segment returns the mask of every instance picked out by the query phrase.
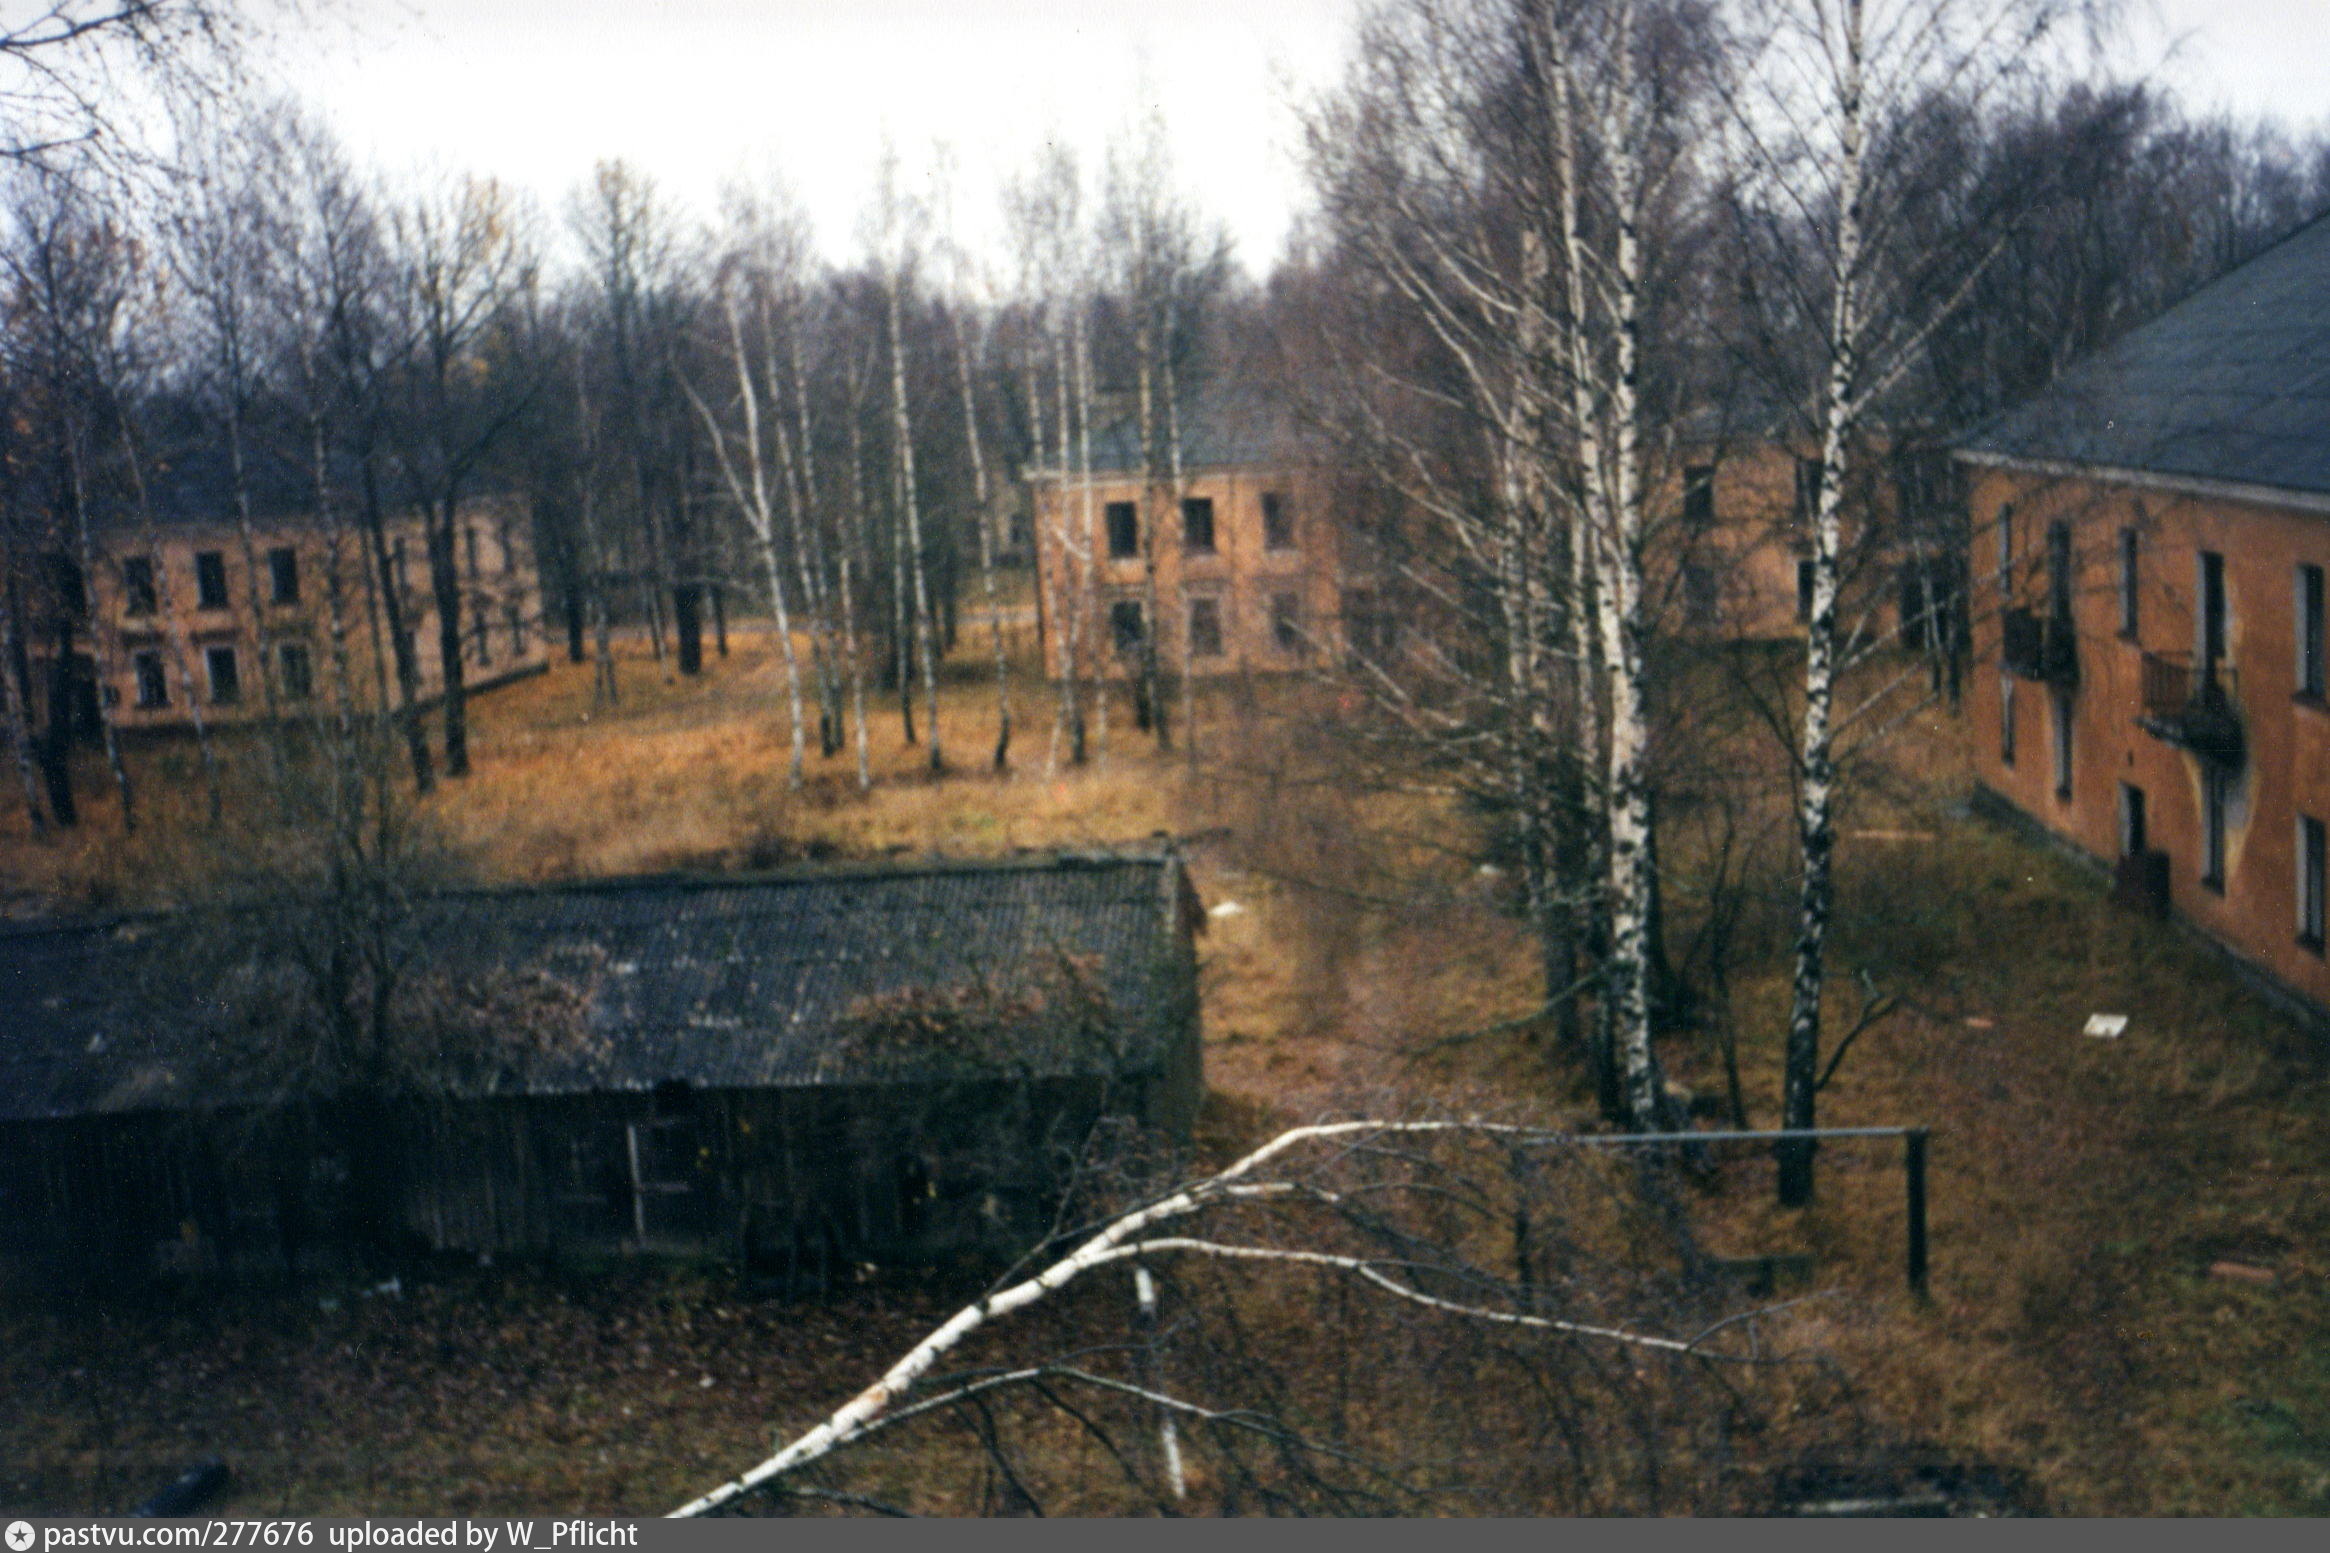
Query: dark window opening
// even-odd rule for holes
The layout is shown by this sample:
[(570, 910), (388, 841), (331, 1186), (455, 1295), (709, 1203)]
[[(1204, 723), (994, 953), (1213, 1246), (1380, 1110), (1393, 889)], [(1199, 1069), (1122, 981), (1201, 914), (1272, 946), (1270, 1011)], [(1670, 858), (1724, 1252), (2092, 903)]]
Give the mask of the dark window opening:
[(298, 559), (295, 549), (286, 546), (271, 549), (268, 556), (271, 585), (272, 602), (278, 605), (292, 605), (299, 602), (300, 590)]
[(1809, 519), (1817, 515), (1822, 492), (1824, 471), (1823, 459), (1815, 457), (1799, 457), (1795, 467), (1795, 491), (1796, 511), (1800, 517)]
[(167, 676), (163, 657), (159, 651), (141, 651), (132, 656), (136, 683), (136, 705), (142, 709), (157, 709), (167, 707), (169, 703)]
[(1121, 655), (1129, 655), (1139, 650), (1145, 635), (1142, 607), (1138, 601), (1120, 600), (1112, 604), (1110, 614), (1111, 635), (1115, 651)]
[(2012, 607), (2015, 593), (2014, 512), (2013, 504), (2001, 504), (1996, 517), (1997, 537), (1997, 586), (1999, 608)]
[(2324, 949), (2326, 872), (2330, 872), (2330, 838), (2321, 819), (2301, 814), (2297, 821), (2298, 866), (2296, 880), (2297, 929), (2300, 943), (2318, 953)]
[(1683, 519), (1687, 526), (1696, 530), (1703, 530), (1713, 525), (1716, 516), (1713, 466), (1686, 466), (1684, 476)]
[(236, 651), (232, 646), (216, 645), (204, 649), (210, 687), (210, 700), (217, 705), (232, 705), (238, 703), (240, 694), (239, 667)]
[(1104, 510), (1108, 551), (1111, 558), (1127, 558), (1139, 554), (1139, 528), (1137, 506), (1133, 501), (1108, 502)]
[(1304, 650), (1305, 638), (1302, 630), (1299, 597), (1292, 593), (1279, 593), (1272, 596), (1270, 604), (1270, 621), (1273, 644), (1281, 653), (1298, 654)]
[(2071, 533), (2068, 524), (2059, 521), (2050, 523), (2047, 536), (2048, 600), (2050, 615), (2054, 620), (2066, 622), (2072, 619), (2072, 556)]
[(2140, 613), (2140, 555), (2138, 534), (2134, 528), (2121, 528), (2118, 538), (2119, 562), (2119, 593), (2120, 633), (2131, 640), (2139, 635)]
[(2296, 686), (2299, 694), (2319, 699), (2325, 694), (2325, 608), (2323, 567), (2302, 564), (2297, 568), (2295, 613), (2296, 663)]
[(491, 651), (488, 615), (482, 601), (473, 601), (470, 610), (475, 657), (481, 666), (491, 664)]
[(513, 656), (522, 658), (528, 650), (526, 617), (522, 609), (516, 602), (506, 605), (506, 615)]
[(286, 699), (296, 701), (309, 700), (313, 694), (312, 659), (305, 643), (285, 642), (278, 645), (277, 658), (280, 686)]
[(2012, 767), (2016, 762), (2017, 755), (2016, 700), (2016, 679), (2011, 675), (2002, 675), (2000, 683), (2000, 757), (2002, 765)]
[(2198, 553), (2198, 589), (2199, 595), (2197, 656), (2212, 667), (2223, 662), (2226, 656), (2229, 636), (2229, 612), (2223, 558), (2218, 552), (2203, 551)]
[(1216, 547), (1213, 501), (1209, 498), (1185, 498), (1181, 503), (1184, 549), (1194, 553), (1212, 553)]
[(198, 605), (202, 610), (224, 610), (230, 606), (223, 554), (216, 551), (198, 552), (195, 558)]
[(1195, 598), (1189, 602), (1189, 648), (1192, 658), (1221, 656), (1223, 650), (1222, 618), (1219, 600), (1210, 598)]
[(131, 616), (150, 615), (158, 611), (158, 595), (154, 562), (151, 557), (129, 557), (120, 564), (125, 601), (125, 613)]
[(1286, 497), (1279, 493), (1265, 492), (1261, 498), (1265, 549), (1276, 551), (1293, 550), (1296, 546), (1293, 517), (1290, 505)]
[(2051, 697), (2053, 774), (2055, 795), (2059, 800), (2068, 801), (2073, 794), (2073, 701), (2068, 693), (2058, 691)]
[(2203, 765), (2203, 826), (2201, 868), (2201, 883), (2212, 891), (2222, 895), (2225, 887), (2228, 778), (2223, 769), (2211, 763)]
[(1719, 611), (1720, 590), (1718, 577), (1712, 568), (1702, 562), (1685, 562), (1682, 567), (1681, 580), (1685, 607), (1691, 617), (1689, 624), (1703, 627), (1713, 623)]
[(2148, 850), (2148, 826), (2145, 791), (2141, 788), (2123, 782), (2120, 789), (2121, 852), (2123, 856), (2137, 856)]
[(1814, 605), (1816, 573), (1815, 562), (1809, 558), (1801, 558), (1797, 561), (1796, 576), (1797, 602), (1796, 608), (1798, 622), (1808, 623), (1812, 618)]

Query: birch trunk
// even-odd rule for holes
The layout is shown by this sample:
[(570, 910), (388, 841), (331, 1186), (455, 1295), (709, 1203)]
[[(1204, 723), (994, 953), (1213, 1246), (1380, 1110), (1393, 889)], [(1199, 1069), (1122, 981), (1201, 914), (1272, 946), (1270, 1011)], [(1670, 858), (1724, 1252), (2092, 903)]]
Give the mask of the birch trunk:
[(997, 595), (989, 505), (990, 491), (968, 345), (958, 316), (953, 331), (958, 379), (964, 414), (966, 441), (973, 472), (973, 500), (983, 592), (990, 623), (995, 670), (998, 713), (998, 735), (992, 762), (994, 771), (1007, 771), (1012, 733), (1012, 715), (1006, 643)]
[(928, 593), (917, 487), (912, 425), (903, 359), (901, 279), (895, 267), (889, 271), (887, 293), (887, 328), (890, 352), (892, 427), (912, 574), (915, 646), (918, 654), (929, 732), (929, 768), (935, 773), (945, 771), (936, 690), (934, 626)]
[(41, 799), (39, 779), (34, 755), (29, 713), (15, 669), (23, 654), (16, 613), (12, 606), (12, 589), (0, 588), (0, 713), (6, 716), (11, 750), (23, 785), (30, 831), (36, 838), (46, 836), (48, 824)]
[[(1841, 14), (1840, 157), (1830, 336), (1831, 361), (1825, 395), (1821, 490), (1814, 505), (1811, 618), (1808, 623), (1799, 823), (1802, 870), (1797, 943), (1783, 1077), (1783, 1128), (1808, 1129), (1815, 1125), (1826, 935), (1832, 906), (1833, 810), (1835, 791), (1832, 716), (1837, 660), (1837, 609), (1840, 506), (1848, 459), (1858, 374), (1859, 278), (1862, 239), (1864, 66), (1861, 0), (1846, 0)], [(1784, 1205), (1801, 1206), (1814, 1196), (1814, 1147), (1810, 1140), (1781, 1148), (1778, 1196)]]

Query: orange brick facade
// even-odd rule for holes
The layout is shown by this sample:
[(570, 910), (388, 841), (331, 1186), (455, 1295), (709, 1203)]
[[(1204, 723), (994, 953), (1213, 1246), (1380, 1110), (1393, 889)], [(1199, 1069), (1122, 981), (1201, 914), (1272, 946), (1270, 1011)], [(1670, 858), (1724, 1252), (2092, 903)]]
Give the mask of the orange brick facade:
[(2330, 500), (2263, 492), (2217, 493), (1991, 466), (1974, 471), (1978, 668), (1968, 688), (1966, 723), (1981, 784), (2093, 859), (2116, 862), (2134, 850), (2164, 855), (2169, 903), (2178, 914), (2319, 1010), (2330, 1010), (2330, 972), (2321, 943), (2323, 826), (2330, 823), (2330, 708), (2323, 700), (2323, 575), (2330, 570)]
[(1032, 489), (1048, 673), (1057, 677), (1068, 672), (1071, 631), (1063, 612), (1078, 610), (1073, 630), (1086, 673), (1122, 680), (1135, 672), (1137, 633), (1152, 630), (1148, 568), (1154, 560), (1160, 647), (1168, 664), (1195, 677), (1300, 670), (1383, 628), (1377, 594), (1347, 577), (1340, 534), (1326, 511), (1325, 483), (1286, 467), (1229, 467), (1194, 471), (1185, 477), (1178, 504), (1145, 486), (1136, 472), (1096, 471), (1091, 479), (1039, 477)]
[[(375, 574), (360, 530), (327, 531), (303, 520), (256, 524), (250, 545), (236, 524), (171, 523), (150, 536), (137, 528), (112, 529), (98, 537), (95, 573), (84, 581), (89, 614), (74, 643), (81, 697), (100, 701), (124, 729), (169, 729), (191, 724), (193, 699), (208, 723), (232, 723), (263, 715), (271, 700), (279, 712), (294, 713), (326, 705), (335, 691), (330, 618), (336, 595), (348, 643), (353, 687), (360, 703), (377, 701), (384, 670), (395, 701), (394, 673)], [(539, 670), (547, 664), (538, 579), (523, 504), (488, 500), (471, 503), (457, 524), (455, 562), (463, 593), (462, 646), (465, 682), (473, 689)], [(444, 682), (423, 522), (407, 515), (387, 524), (388, 547), (425, 699), (436, 696)], [(50, 682), (45, 666), (32, 676), (37, 689)]]

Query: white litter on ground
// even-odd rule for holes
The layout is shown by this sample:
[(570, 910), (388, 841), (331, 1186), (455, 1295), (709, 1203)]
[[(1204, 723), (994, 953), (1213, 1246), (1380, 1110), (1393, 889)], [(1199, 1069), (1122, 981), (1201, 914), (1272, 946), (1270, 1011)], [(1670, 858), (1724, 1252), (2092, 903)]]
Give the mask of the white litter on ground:
[(1210, 908), (1209, 916), (1216, 918), (1225, 918), (1243, 914), (1248, 910), (1239, 902), (1232, 900), (1225, 900)]
[(2117, 1038), (2122, 1035), (2129, 1021), (2129, 1016), (2122, 1014), (2109, 1014), (2097, 1013), (2091, 1015), (2087, 1021), (2083, 1032), (2086, 1036), (2098, 1038)]

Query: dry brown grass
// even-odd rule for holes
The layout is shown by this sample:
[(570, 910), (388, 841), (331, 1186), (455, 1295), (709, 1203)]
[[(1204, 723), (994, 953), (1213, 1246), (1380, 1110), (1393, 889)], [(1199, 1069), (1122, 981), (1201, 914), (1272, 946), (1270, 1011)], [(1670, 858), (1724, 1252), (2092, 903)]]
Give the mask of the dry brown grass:
[[(2171, 930), (2115, 914), (2091, 877), (1964, 817), (1957, 725), (1938, 712), (1903, 733), (1893, 783), (1847, 817), (1836, 965), (1912, 992), (1916, 1006), (1867, 1034), (1824, 1099), (1823, 1120), (1934, 1126), (1934, 1301), (1920, 1308), (1901, 1289), (1898, 1155), (1867, 1144), (1829, 1150), (1819, 1205), (1790, 1215), (1768, 1207), (1769, 1161), (1733, 1160), (1699, 1197), (1710, 1243), (1727, 1252), (1806, 1250), (1836, 1297), (1803, 1308), (1798, 1336), (1843, 1354), (1889, 1429), (1963, 1454), (2031, 1467), (2057, 1509), (2121, 1512), (2330, 1511), (2330, 1095), (2291, 1032)], [(886, 702), (875, 723), (876, 792), (856, 793), (848, 756), (816, 763), (808, 792), (785, 790), (783, 712), (766, 637), (739, 631), (733, 655), (693, 683), (660, 673), (627, 643), (622, 706), (593, 715), (587, 669), (568, 667), (480, 699), (476, 774), (432, 799), (432, 812), (492, 876), (510, 879), (776, 862), (808, 853), (995, 853), (1017, 847), (1126, 844), (1165, 830), (1187, 838), (1211, 919), (1203, 942), (1210, 1146), (1220, 1151), (1286, 1120), (1338, 1107), (1574, 1102), (1579, 1090), (1529, 1027), (1435, 1045), (1526, 1011), (1537, 992), (1528, 949), (1496, 891), (1462, 859), (1463, 823), (1438, 802), (1354, 791), (1299, 691), (1222, 692), (1201, 707), (1201, 762), (1158, 756), (1119, 705), (1109, 752), (1090, 768), (1046, 773), (1050, 702), (1023, 679), (1014, 773), (991, 775), (992, 697), (968, 640), (940, 710), (955, 775), (933, 783)], [(137, 752), (154, 821), (125, 845), (98, 798), (83, 834), (34, 845), (13, 812), (0, 829), (0, 875), (18, 897), (95, 903), (163, 895), (192, 858), (191, 752), (180, 742)], [(1785, 967), (1767, 942), (1739, 983), (1747, 1089), (1761, 1123), (1773, 1117)], [(530, 1448), (467, 1469), (507, 1475), (480, 1502), (527, 1502)], [(1714, 1087), (1706, 1050), (1677, 1036), (1669, 1060), (1699, 1088)], [(2078, 1028), (2097, 1009), (2133, 1016), (2121, 1041), (2084, 1040)], [(2210, 1276), (2223, 1258), (2270, 1268), (2270, 1285)], [(421, 1451), (420, 1436), (402, 1427), (350, 1449)], [(1831, 1018), (1849, 1020), (1854, 999), (1840, 985)], [(1857, 829), (1931, 839), (1853, 838)]]

